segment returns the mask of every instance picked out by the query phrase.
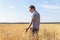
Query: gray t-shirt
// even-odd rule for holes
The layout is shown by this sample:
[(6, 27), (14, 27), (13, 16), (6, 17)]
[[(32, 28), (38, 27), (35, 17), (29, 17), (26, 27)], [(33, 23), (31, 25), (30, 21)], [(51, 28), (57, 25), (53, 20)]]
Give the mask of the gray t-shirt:
[(34, 20), (32, 24), (31, 28), (34, 28), (39, 29), (40, 19), (40, 14), (36, 11), (35, 11), (32, 16), (32, 20), (33, 18)]

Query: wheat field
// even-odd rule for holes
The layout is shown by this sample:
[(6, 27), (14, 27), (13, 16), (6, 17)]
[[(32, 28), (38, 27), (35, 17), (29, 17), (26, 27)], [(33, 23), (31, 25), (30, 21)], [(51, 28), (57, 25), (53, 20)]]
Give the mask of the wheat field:
[[(29, 34), (30, 36), (29, 32), (30, 34), (30, 29), (26, 34), (25, 30), (28, 26), (28, 24), (0, 24), (0, 40), (29, 40)], [(60, 40), (60, 24), (40, 24), (40, 28), (38, 36), (39, 36), (39, 40)]]

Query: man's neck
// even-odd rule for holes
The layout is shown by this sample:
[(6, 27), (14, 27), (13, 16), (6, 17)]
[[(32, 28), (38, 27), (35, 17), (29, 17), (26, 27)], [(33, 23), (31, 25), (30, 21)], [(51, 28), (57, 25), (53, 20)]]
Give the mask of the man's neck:
[(33, 12), (33, 15), (36, 11), (36, 10)]

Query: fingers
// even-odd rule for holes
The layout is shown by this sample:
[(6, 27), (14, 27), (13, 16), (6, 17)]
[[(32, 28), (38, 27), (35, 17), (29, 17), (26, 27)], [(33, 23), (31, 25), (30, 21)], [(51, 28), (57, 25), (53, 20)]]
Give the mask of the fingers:
[(29, 29), (30, 28), (26, 28), (26, 33)]
[(27, 33), (28, 29), (28, 27), (26, 30)]

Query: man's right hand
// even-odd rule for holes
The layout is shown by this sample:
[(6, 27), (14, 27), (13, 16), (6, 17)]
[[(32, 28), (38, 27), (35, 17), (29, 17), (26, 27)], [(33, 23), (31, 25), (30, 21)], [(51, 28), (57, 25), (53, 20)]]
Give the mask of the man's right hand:
[(26, 31), (27, 32), (29, 28), (27, 28)]

